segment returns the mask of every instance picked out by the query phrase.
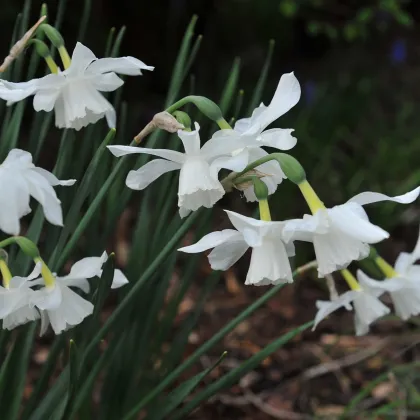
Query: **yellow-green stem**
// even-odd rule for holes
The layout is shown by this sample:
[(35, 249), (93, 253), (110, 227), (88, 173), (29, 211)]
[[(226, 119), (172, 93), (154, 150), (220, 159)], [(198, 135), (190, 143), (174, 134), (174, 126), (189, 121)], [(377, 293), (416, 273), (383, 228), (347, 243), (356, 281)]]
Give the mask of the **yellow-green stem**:
[(390, 264), (381, 257), (379, 255), (374, 258), (374, 260), (376, 264), (387, 278), (393, 278), (398, 276), (398, 274)]
[(298, 186), (308, 205), (313, 215), (314, 214), (319, 210), (322, 209), (326, 209), (323, 203), (319, 198), (307, 180), (304, 181), (298, 184)]
[(3, 281), (3, 286), (8, 289), (10, 285), (10, 282), (12, 278), (12, 275), (7, 265), (6, 261), (2, 258), (0, 260), (0, 271), (2, 275)]
[(361, 290), (361, 286), (360, 285), (356, 279), (350, 271), (346, 269), (341, 270), (341, 272), (342, 275), (346, 281), (351, 290)]
[(41, 274), (44, 280), (45, 285), (48, 289), (54, 287), (55, 283), (55, 279), (52, 273), (46, 264), (42, 259), (41, 257), (37, 257), (33, 259), (35, 263), (41, 263)]
[(227, 121), (223, 118), (220, 119), (216, 121), (220, 129), (225, 129), (232, 130), (232, 128)]
[(47, 65), (51, 72), (51, 73), (56, 74), (58, 73), (58, 67), (57, 65), (51, 56), (44, 57), (45, 60)]
[(260, 219), (264, 221), (272, 221), (269, 207), (268, 200), (260, 200), (259, 203)]
[(58, 48), (58, 49), (64, 68), (67, 69), (70, 67), (71, 63), (71, 59), (69, 55), (67, 50), (64, 45)]

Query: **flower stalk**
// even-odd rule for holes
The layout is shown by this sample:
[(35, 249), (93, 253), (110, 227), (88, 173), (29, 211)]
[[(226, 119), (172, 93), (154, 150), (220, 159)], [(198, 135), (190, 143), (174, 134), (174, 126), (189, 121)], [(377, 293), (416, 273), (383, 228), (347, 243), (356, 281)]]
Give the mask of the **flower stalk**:
[(324, 209), (325, 209), (325, 207), (323, 203), (319, 198), (312, 187), (306, 179), (305, 181), (298, 184), (298, 186), (310, 209), (313, 215), (314, 214), (319, 210)]
[(361, 286), (360, 285), (356, 279), (350, 271), (346, 269), (340, 270), (343, 277), (346, 281), (351, 290), (355, 291), (360, 290), (361, 290)]
[(55, 278), (48, 266), (46, 264), (41, 257), (37, 257), (33, 259), (35, 263), (41, 263), (41, 274), (44, 280), (46, 288), (53, 288), (55, 285)]
[(7, 259), (7, 254), (6, 252), (2, 250), (0, 254), (0, 271), (2, 276), (3, 282), (3, 286), (7, 289), (9, 288), (11, 279), (12, 279), (12, 275), (8, 267), (6, 259)]
[(379, 268), (386, 277), (387, 278), (393, 278), (398, 277), (398, 274), (390, 264), (380, 256), (376, 255), (374, 259), (374, 261)]

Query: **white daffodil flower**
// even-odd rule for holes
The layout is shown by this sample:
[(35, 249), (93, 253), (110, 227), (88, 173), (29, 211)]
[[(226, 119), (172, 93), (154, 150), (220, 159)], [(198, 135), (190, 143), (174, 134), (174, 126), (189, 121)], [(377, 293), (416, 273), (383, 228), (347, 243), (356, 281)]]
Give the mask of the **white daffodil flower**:
[(394, 307), (396, 313), (401, 319), (406, 320), (413, 316), (420, 314), (420, 265), (413, 264), (420, 258), (420, 236), (415, 248), (412, 253), (408, 253), (402, 252), (398, 257), (395, 263), (394, 269), (396, 273), (396, 277), (388, 278), (382, 281), (377, 281), (368, 277), (367, 275), (363, 274), (363, 281), (376, 293), (381, 294), (385, 292), (389, 293), (392, 299)]
[(247, 285), (264, 285), (284, 283), (293, 281), (291, 268), (288, 257), (294, 255), (294, 248), (292, 244), (286, 246), (282, 239), (283, 222), (271, 222), (258, 220), (244, 216), (234, 212), (225, 210), (231, 222), (236, 230), (230, 229), (211, 233), (205, 236), (195, 244), (178, 249), (178, 251), (189, 253), (197, 253), (214, 248), (208, 256), (211, 267), (215, 270), (226, 270), (242, 257), (249, 247), (252, 247), (251, 261), (245, 283)]
[(385, 315), (390, 314), (390, 309), (381, 302), (378, 298), (384, 291), (380, 293), (376, 290), (371, 288), (369, 282), (365, 282), (366, 275), (359, 270), (357, 275), (361, 288), (358, 290), (351, 290), (343, 294), (333, 301), (317, 301), (316, 304), (318, 311), (315, 317), (313, 331), (318, 324), (330, 314), (343, 307), (350, 310), (352, 304), (355, 312), (354, 319), (356, 335), (360, 336), (368, 333), (370, 324)]
[(99, 92), (111, 92), (122, 86), (124, 82), (116, 73), (127, 75), (142, 75), (141, 70), (153, 70), (153, 67), (147, 66), (141, 61), (133, 57), (109, 58), (98, 59), (89, 48), (78, 42), (73, 52), (71, 63), (68, 69), (57, 74), (50, 74), (42, 78), (20, 83), (13, 83), (4, 80), (0, 81), (0, 98), (7, 100), (9, 104), (19, 101), (34, 94), (33, 104), (35, 111), (44, 111), (49, 112), (55, 109), (55, 125), (60, 128), (72, 128), (78, 130), (97, 121), (105, 116), (110, 128), (114, 128), (116, 124), (116, 114), (112, 104)]
[[(290, 150), (296, 145), (297, 139), (292, 135), (293, 129), (284, 129), (276, 128), (265, 130), (269, 125), (286, 113), (299, 102), (301, 94), (301, 89), (299, 83), (293, 72), (282, 75), (274, 95), (268, 107), (262, 104), (254, 110), (251, 117), (238, 120), (235, 125), (233, 130), (221, 130), (215, 133), (213, 137), (217, 139), (221, 142), (229, 142), (236, 138), (242, 138), (247, 145), (248, 153), (248, 164), (269, 154), (260, 147), (266, 146), (275, 148), (281, 150)], [(273, 194), (277, 190), (277, 185), (281, 183), (285, 176), (278, 163), (274, 161), (270, 161), (255, 168), (257, 170), (267, 175), (261, 178), (268, 188), (269, 194)], [(247, 201), (257, 201), (252, 186), (243, 191)], [(242, 151), (241, 148), (233, 153)]]
[(313, 215), (306, 215), (301, 219), (288, 220), (283, 232), (285, 240), (300, 240), (313, 242), (318, 263), (318, 272), (321, 277), (348, 266), (351, 261), (366, 258), (369, 253), (369, 244), (377, 243), (389, 237), (389, 233), (370, 222), (367, 215), (362, 206), (368, 204), (383, 201), (392, 201), (405, 204), (413, 202), (420, 195), (420, 186), (412, 191), (400, 196), (392, 197), (383, 194), (371, 192), (365, 192), (357, 195), (349, 200), (344, 204), (328, 209), (320, 209)]
[[(93, 277), (102, 275), (102, 266), (108, 258), (106, 252), (100, 257), (91, 257), (85, 258), (75, 263), (67, 276), (61, 277), (55, 276), (55, 282), (53, 287), (44, 287), (34, 292), (31, 301), (41, 312), (41, 330), (40, 335), (44, 335), (50, 323), (56, 335), (80, 323), (93, 312), (93, 307), (92, 303), (86, 300), (69, 288), (76, 287), (80, 289), (85, 293), (89, 293), (90, 287), (88, 280)], [(112, 288), (120, 287), (129, 282), (120, 270), (115, 270), (113, 279)], [(31, 282), (31, 286), (42, 284), (43, 280), (36, 280)]]
[(178, 194), (178, 202), (181, 217), (187, 215), (190, 211), (194, 211), (201, 207), (211, 208), (226, 192), (218, 179), (218, 173), (222, 167), (238, 172), (244, 169), (248, 162), (248, 157), (246, 152), (231, 155), (232, 151), (244, 146), (242, 139), (238, 138), (228, 142), (221, 142), (214, 137), (200, 148), (199, 125), (195, 122), (195, 130), (190, 132), (179, 130), (178, 134), (184, 146), (185, 153), (172, 150), (122, 146), (108, 146), (109, 151), (118, 157), (129, 154), (147, 154), (165, 158), (153, 160), (135, 171), (130, 171), (127, 177), (126, 184), (129, 188), (136, 190), (142, 190), (162, 175), (171, 171), (180, 170)]
[(27, 277), (22, 277), (16, 276), (11, 278), (10, 282), (7, 287), (0, 286), (0, 317), (3, 321), (3, 328), (10, 330), (18, 326), (34, 320), (38, 319), (40, 315), (37, 309), (30, 305), (31, 299), (35, 292), (31, 289), (31, 285), (30, 281), (37, 278), (41, 272), (41, 264), (37, 263), (32, 273)]
[(63, 222), (61, 203), (52, 187), (60, 185), (65, 186), (72, 186), (77, 180), (69, 180), (63, 181), (59, 180), (51, 173), (46, 170), (35, 166), (32, 162), (32, 157), (30, 153), (19, 149), (12, 149), (5, 160), (0, 166), (0, 229), (6, 233), (12, 235), (18, 235), (20, 231), (20, 219), (31, 211), (29, 206), (30, 196), (36, 199), (42, 206), (45, 217), (49, 222), (55, 225), (62, 226)]

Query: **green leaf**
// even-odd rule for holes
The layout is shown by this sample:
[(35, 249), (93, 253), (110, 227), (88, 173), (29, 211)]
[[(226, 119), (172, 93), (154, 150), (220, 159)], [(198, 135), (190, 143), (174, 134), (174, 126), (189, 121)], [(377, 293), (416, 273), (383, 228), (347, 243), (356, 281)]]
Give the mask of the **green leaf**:
[(218, 360), (213, 365), (202, 372), (194, 376), (190, 379), (184, 382), (168, 394), (166, 398), (162, 399), (157, 407), (151, 410), (147, 415), (154, 420), (163, 420), (176, 409), (176, 407), (184, 401), (187, 396), (191, 394), (198, 385), (221, 363), (227, 354), (225, 351)]
[(247, 111), (247, 115), (251, 115), (254, 109), (260, 104), (262, 96), (263, 90), (265, 86), (271, 64), (273, 54), (275, 45), (275, 40), (270, 40), (267, 54), (265, 62), (261, 71), (261, 73), (253, 93), (252, 99), (251, 100)]
[[(313, 320), (285, 334), (265, 347), (260, 351), (245, 362), (240, 366), (232, 370), (210, 385), (197, 395), (173, 416), (172, 415), (171, 420), (178, 420), (185, 419), (189, 413), (193, 410), (202, 402), (208, 399), (216, 393), (233, 385), (244, 375), (254, 369), (266, 358), (282, 346), (291, 340), (297, 335), (304, 331), (313, 325)], [(128, 420), (133, 417), (128, 417), (123, 420)]]
[(235, 57), (230, 73), (229, 77), (223, 90), (221, 98), (219, 102), (220, 109), (221, 109), (224, 116), (226, 116), (230, 109), (234, 96), (236, 92), (239, 79), (240, 69), (240, 65), (241, 61), (239, 57)]

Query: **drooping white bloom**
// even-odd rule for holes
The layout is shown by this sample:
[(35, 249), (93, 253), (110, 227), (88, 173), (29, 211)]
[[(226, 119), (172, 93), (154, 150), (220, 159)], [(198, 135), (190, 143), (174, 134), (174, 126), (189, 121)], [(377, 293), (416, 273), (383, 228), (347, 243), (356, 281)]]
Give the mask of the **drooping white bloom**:
[(362, 206), (368, 204), (387, 200), (405, 204), (413, 202), (420, 195), (420, 186), (412, 191), (400, 196), (392, 197), (379, 193), (365, 192), (357, 195), (349, 200), (345, 204), (336, 206), (332, 208), (319, 210), (313, 215), (306, 215), (301, 219), (289, 220), (284, 229), (284, 237), (289, 240), (295, 240), (310, 241), (314, 243), (315, 252), (318, 263), (318, 272), (320, 277), (346, 267), (351, 261), (365, 258), (369, 253), (369, 245), (383, 240), (389, 237), (388, 232), (370, 222)]
[(412, 253), (408, 253), (402, 252), (396, 260), (394, 268), (397, 274), (395, 277), (386, 279), (382, 281), (377, 281), (368, 277), (367, 275), (363, 274), (363, 281), (375, 292), (379, 294), (386, 292), (390, 293), (394, 306), (395, 312), (401, 319), (406, 320), (413, 316), (420, 314), (420, 265), (415, 265), (415, 263), (420, 257), (420, 236), (417, 244)]
[[(106, 252), (100, 257), (91, 257), (85, 258), (75, 263), (72, 267), (69, 274), (63, 277), (55, 277), (55, 282), (53, 287), (44, 287), (34, 292), (31, 301), (41, 312), (41, 336), (45, 333), (50, 323), (55, 333), (58, 334), (80, 323), (93, 312), (93, 307), (92, 303), (86, 300), (73, 291), (70, 287), (77, 287), (85, 293), (89, 293), (90, 287), (88, 280), (93, 277), (102, 275), (102, 267), (107, 258)], [(120, 270), (115, 270), (113, 282), (111, 288), (117, 288), (129, 282)], [(35, 286), (41, 284), (43, 280), (36, 280), (31, 282), (31, 286)]]
[(73, 185), (77, 181), (73, 180), (60, 181), (51, 173), (46, 170), (35, 166), (32, 162), (32, 157), (30, 153), (19, 149), (12, 149), (5, 160), (0, 166), (0, 229), (6, 233), (12, 235), (18, 235), (20, 231), (20, 218), (32, 211), (29, 206), (30, 196), (34, 198), (42, 205), (45, 217), (51, 223), (55, 225), (62, 226), (63, 222), (61, 203), (57, 197), (53, 187), (58, 185), (69, 186)]
[(247, 285), (265, 285), (293, 282), (291, 269), (288, 257), (294, 255), (294, 248), (292, 244), (286, 246), (282, 238), (283, 222), (270, 222), (253, 219), (234, 212), (225, 210), (231, 222), (236, 230), (230, 229), (211, 233), (205, 236), (195, 244), (178, 249), (187, 253), (197, 253), (214, 248), (208, 256), (211, 267), (215, 270), (226, 270), (242, 257), (249, 247), (252, 247), (251, 261), (245, 283)]
[(318, 311), (315, 317), (313, 331), (319, 323), (319, 322), (338, 309), (344, 307), (350, 311), (352, 303), (355, 312), (354, 319), (356, 334), (358, 336), (366, 334), (369, 330), (369, 325), (381, 317), (390, 313), (390, 309), (379, 300), (379, 297), (384, 291), (380, 293), (376, 290), (370, 288), (370, 284), (365, 281), (366, 275), (359, 270), (357, 275), (361, 288), (358, 290), (351, 290), (343, 294), (333, 301), (317, 301), (316, 304)]
[[(286, 113), (299, 102), (301, 91), (300, 85), (293, 72), (282, 75), (274, 95), (268, 107), (262, 104), (254, 110), (251, 117), (238, 120), (235, 125), (233, 130), (222, 130), (215, 133), (213, 137), (222, 142), (228, 142), (235, 138), (241, 137), (247, 145), (248, 153), (248, 164), (268, 154), (261, 147), (266, 146), (275, 148), (281, 150), (290, 150), (296, 145), (297, 139), (292, 135), (293, 129), (284, 129), (276, 128), (265, 130), (269, 125)], [(264, 183), (268, 186), (269, 194), (275, 193), (277, 185), (281, 183), (285, 176), (278, 163), (274, 161), (270, 161), (255, 168), (262, 173), (268, 175), (261, 178)], [(243, 191), (247, 201), (257, 201), (252, 186)]]
[(12, 83), (4, 80), (0, 82), (0, 97), (10, 103), (16, 102), (35, 94), (33, 103), (35, 111), (49, 111), (55, 110), (55, 125), (60, 128), (72, 128), (79, 130), (89, 124), (94, 123), (105, 116), (110, 128), (114, 128), (116, 124), (116, 114), (112, 104), (99, 92), (110, 92), (119, 88), (124, 82), (116, 73), (127, 75), (142, 75), (141, 70), (153, 70), (153, 67), (147, 66), (141, 61), (133, 57), (109, 58), (98, 59), (89, 48), (78, 42), (73, 52), (71, 64), (68, 69), (57, 74), (50, 74), (42, 78), (20, 83)]
[(30, 281), (37, 278), (41, 272), (41, 264), (37, 263), (32, 273), (27, 277), (22, 277), (16, 276), (11, 278), (9, 286), (7, 287), (0, 286), (0, 317), (3, 321), (3, 328), (10, 330), (18, 326), (27, 322), (36, 320), (40, 317), (38, 310), (31, 305), (30, 304), (34, 291), (32, 290)]
[(194, 211), (201, 207), (211, 208), (225, 193), (224, 189), (218, 178), (218, 173), (221, 168), (230, 169), (237, 172), (243, 170), (248, 162), (246, 152), (231, 155), (232, 151), (242, 147), (243, 143), (241, 139), (233, 139), (229, 142), (221, 142), (216, 138), (212, 138), (200, 148), (199, 125), (195, 123), (195, 130), (190, 132), (179, 130), (178, 134), (184, 146), (185, 153), (166, 149), (158, 149), (124, 146), (108, 146), (109, 150), (117, 157), (133, 153), (154, 155), (165, 159), (156, 159), (149, 162), (136, 171), (130, 171), (126, 180), (126, 184), (130, 189), (141, 190), (145, 188), (163, 174), (175, 170), (180, 170), (178, 194), (178, 201), (181, 217), (185, 216), (190, 211)]

